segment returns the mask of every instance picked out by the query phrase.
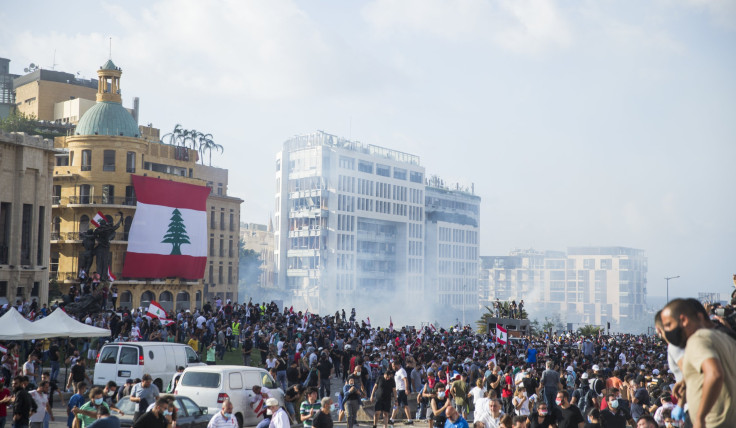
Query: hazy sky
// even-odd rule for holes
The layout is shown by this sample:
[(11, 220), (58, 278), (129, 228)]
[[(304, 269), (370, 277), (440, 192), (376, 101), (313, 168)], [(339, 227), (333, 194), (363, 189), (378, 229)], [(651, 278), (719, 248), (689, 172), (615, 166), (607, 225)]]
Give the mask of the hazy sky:
[(482, 200), (481, 255), (503, 255), (513, 248), (558, 249), (580, 245), (615, 245), (646, 249), (649, 259), (649, 295), (664, 295), (665, 276), (682, 275), (671, 283), (671, 295), (692, 295), (699, 291), (730, 291), (736, 260), (736, 0), (583, 1), (569, 2), (517, 0), (230, 1), (144, 1), (114, 2), (6, 2), (0, 10), (0, 57), (11, 58), (11, 72), (20, 73), (31, 61), (50, 69), (56, 51), (56, 69), (92, 77), (108, 56), (108, 37), (112, 37), (112, 58), (123, 70), (123, 103), (130, 108), (134, 96), (141, 97), (141, 124), (151, 123), (166, 133), (177, 123), (211, 133), (225, 148), (225, 156), (214, 156), (214, 164), (230, 169), (230, 193), (245, 199), (241, 220), (266, 223), (274, 208), (275, 154), (289, 136), (319, 130), (419, 155), (428, 173), (474, 185)]

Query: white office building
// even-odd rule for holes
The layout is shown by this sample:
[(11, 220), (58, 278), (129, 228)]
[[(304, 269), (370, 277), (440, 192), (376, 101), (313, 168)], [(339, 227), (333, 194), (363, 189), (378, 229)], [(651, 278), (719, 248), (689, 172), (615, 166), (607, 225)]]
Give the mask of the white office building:
[(642, 324), (646, 316), (647, 259), (643, 250), (623, 247), (570, 247), (567, 252), (553, 251), (514, 250), (507, 256), (481, 257), (481, 303), (486, 305), (496, 300), (524, 300), (530, 313), (538, 314), (537, 318), (559, 315), (562, 322), (572, 323), (575, 328), (583, 324), (605, 326), (608, 322), (627, 331), (635, 331), (638, 324), (646, 327), (648, 323)]
[(290, 293), (298, 306), (305, 304), (312, 312), (327, 313), (349, 307), (364, 308), (366, 313), (378, 303), (393, 301), (417, 301), (424, 297), (424, 216), (425, 188), (424, 169), (416, 156), (319, 132), (297, 136), (286, 141), (276, 159), (275, 236), (275, 257), (278, 287)]
[(425, 250), (426, 267), (425, 272), (425, 304), (432, 308), (432, 314), (443, 323), (454, 323), (458, 321), (464, 324), (472, 323), (479, 318), (479, 251), (480, 197), (473, 194), (473, 188), (467, 189), (458, 185), (447, 186), (435, 176), (427, 182), (425, 198), (426, 219)]

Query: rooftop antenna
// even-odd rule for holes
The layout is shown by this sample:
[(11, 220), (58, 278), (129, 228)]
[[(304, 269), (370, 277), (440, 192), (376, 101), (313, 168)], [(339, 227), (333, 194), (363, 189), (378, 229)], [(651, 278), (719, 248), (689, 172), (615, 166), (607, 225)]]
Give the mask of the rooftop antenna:
[(52, 70), (55, 70), (55, 66), (57, 65), (55, 61), (56, 51), (56, 49), (54, 49), (54, 52), (52, 64)]
[(112, 37), (109, 37), (109, 58), (111, 61), (111, 49)]

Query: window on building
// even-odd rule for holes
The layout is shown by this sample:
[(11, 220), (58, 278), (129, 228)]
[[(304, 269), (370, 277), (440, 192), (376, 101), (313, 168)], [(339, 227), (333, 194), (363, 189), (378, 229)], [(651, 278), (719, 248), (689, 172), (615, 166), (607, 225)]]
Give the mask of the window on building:
[(601, 259), (600, 261), (601, 265), (601, 269), (607, 270), (611, 270), (612, 268), (612, 259)]
[(376, 164), (376, 174), (380, 176), (389, 177), (390, 177), (390, 167), (385, 165), (380, 164)]
[(359, 161), (358, 164), (358, 170), (362, 172), (369, 173), (373, 174), (373, 163), (371, 162), (363, 161)]
[(416, 183), (423, 183), (423, 174), (420, 172), (415, 171), (411, 171), (410, 174), (410, 181)]
[(91, 150), (82, 150), (81, 163), (81, 171), (91, 171), (92, 161)]
[(102, 204), (113, 204), (115, 203), (114, 198), (114, 185), (106, 184), (102, 186)]
[(52, 192), (52, 205), (56, 205), (60, 204), (62, 186), (60, 185), (53, 185)]
[(228, 266), (228, 284), (232, 284), (233, 282), (233, 270), (232, 266)]
[(217, 191), (217, 195), (222, 196), (223, 194), (223, 185), (222, 183), (218, 183)]
[(126, 186), (125, 199), (125, 205), (136, 205), (136, 196), (134, 186)]
[(134, 152), (129, 151), (126, 155), (126, 172), (129, 173), (135, 173), (136, 171), (136, 153)]
[(407, 178), (407, 170), (398, 168), (394, 168), (394, 177), (395, 179), (406, 180)]
[(115, 171), (115, 150), (104, 150), (103, 155), (103, 171)]
[(10, 297), (8, 294), (8, 281), (0, 281), (0, 297), (6, 297), (8, 301), (10, 301)]
[(39, 206), (38, 228), (37, 233), (37, 255), (36, 266), (44, 266), (44, 252), (45, 244), (44, 246), (45, 230), (44, 232), (46, 222), (45, 213), (45, 206)]
[(218, 269), (218, 283), (220, 284), (224, 283), (224, 279), (223, 266), (219, 266)]
[(210, 252), (209, 250), (210, 256), (210, 257), (214, 257), (215, 255), (214, 237), (210, 237), (209, 242)]
[(224, 212), (220, 212), (220, 230), (225, 230), (225, 224), (224, 220), (225, 218), (225, 214)]
[(584, 259), (583, 262), (583, 268), (585, 269), (594, 270), (595, 268), (595, 259)]
[(40, 282), (33, 282), (33, 285), (31, 291), (31, 297), (39, 297)]
[(89, 231), (89, 217), (86, 215), (82, 215), (79, 220), (79, 224), (78, 231), (80, 234), (85, 233), (88, 229)]
[(21, 237), (21, 252), (20, 263), (23, 265), (30, 265), (31, 261), (31, 248), (32, 218), (32, 213), (33, 205), (29, 204), (23, 204), (22, 210)]
[(208, 275), (209, 281), (210, 284), (214, 283), (214, 268), (211, 262), (209, 266), (209, 271)]
[(91, 197), (90, 199), (91, 191), (91, 186), (88, 184), (83, 184), (79, 186), (79, 203), (82, 204), (90, 204), (91, 202)]
[(9, 249), (11, 225), (12, 204), (8, 202), (2, 202), (0, 205), (0, 264), (8, 264), (9, 258)]
[(221, 237), (219, 240), (219, 257), (224, 257), (224, 239)]
[(55, 165), (58, 166), (69, 166), (69, 156), (70, 155), (66, 154), (55, 155)]
[(352, 158), (346, 157), (344, 156), (340, 156), (339, 161), (339, 167), (345, 169), (354, 170), (354, 161), (356, 161)]
[(229, 239), (228, 248), (228, 257), (232, 258), (233, 256), (234, 258), (233, 249), (233, 238)]

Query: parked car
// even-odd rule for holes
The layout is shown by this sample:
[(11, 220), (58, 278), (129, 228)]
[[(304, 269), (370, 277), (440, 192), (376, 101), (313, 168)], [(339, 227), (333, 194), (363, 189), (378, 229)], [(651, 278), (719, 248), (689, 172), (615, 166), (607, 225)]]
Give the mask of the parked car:
[[(206, 428), (210, 420), (215, 414), (209, 414), (207, 407), (199, 407), (191, 398), (181, 395), (170, 395), (175, 398), (174, 404), (177, 409), (177, 428)], [(114, 411), (113, 414), (119, 418), (121, 423), (121, 427), (133, 427), (133, 416), (137, 408), (138, 403), (131, 402), (129, 396), (124, 396), (115, 406), (124, 413), (124, 417)], [(169, 396), (165, 394), (162, 396)]]
[(268, 388), (270, 397), (276, 398), (283, 407), (284, 403), (284, 392), (277, 385), (273, 378), (265, 369), (253, 367), (233, 365), (212, 365), (206, 366), (187, 367), (178, 383), (174, 393), (190, 397), (198, 403), (207, 407), (210, 415), (220, 411), (223, 401), (229, 399), (233, 405), (233, 413), (237, 419), (239, 427), (256, 425), (261, 420), (253, 411), (250, 405), (250, 401), (253, 396), (252, 387), (256, 385)]
[(123, 385), (128, 378), (134, 379), (140, 378), (146, 373), (151, 375), (160, 392), (164, 392), (164, 386), (168, 385), (176, 372), (178, 366), (204, 365), (195, 351), (187, 345), (183, 344), (163, 342), (113, 342), (104, 345), (98, 354), (94, 369), (93, 380), (94, 385), (103, 385), (112, 379), (119, 385)]

